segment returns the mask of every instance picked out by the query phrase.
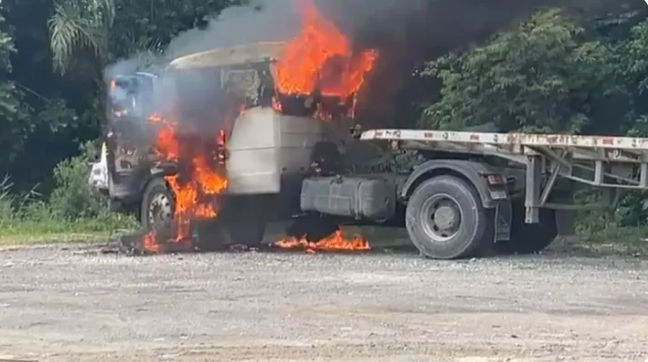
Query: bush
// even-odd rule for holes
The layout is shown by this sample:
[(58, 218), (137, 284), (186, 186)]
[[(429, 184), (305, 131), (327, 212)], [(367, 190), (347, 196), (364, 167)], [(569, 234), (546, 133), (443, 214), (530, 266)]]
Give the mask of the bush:
[(35, 188), (29, 192), (21, 195), (17, 195), (12, 192), (13, 184), (9, 176), (6, 174), (0, 183), (0, 226), (6, 226), (14, 222), (19, 221), (23, 218), (24, 211), (28, 209), (41, 195), (35, 191)]
[(107, 197), (91, 189), (86, 181), (90, 170), (90, 161), (95, 159), (98, 154), (98, 148), (92, 141), (81, 145), (79, 155), (63, 161), (56, 166), (53, 173), (55, 186), (49, 198), (45, 198), (34, 189), (27, 193), (20, 195), (13, 192), (13, 185), (7, 175), (0, 183), (0, 228), (4, 235), (31, 235), (36, 236), (54, 233), (67, 234), (74, 234), (92, 232), (110, 232), (135, 228), (137, 224), (133, 217), (108, 212)]
[(3, 180), (0, 183), (0, 228), (3, 228), (15, 220), (14, 207), (13, 208), (14, 201), (14, 197), (11, 192), (12, 185), (8, 176), (5, 176)]
[(45, 213), (49, 213), (57, 218), (73, 225), (80, 226), (89, 231), (98, 231), (135, 228), (137, 224), (134, 218), (124, 215), (110, 212), (108, 208), (108, 197), (92, 189), (87, 182), (88, 176), (91, 169), (91, 163), (99, 157), (100, 147), (97, 142), (87, 142), (81, 145), (79, 155), (63, 161), (56, 166), (53, 174), (55, 186), (47, 203), (30, 202), (23, 213), (27, 219), (38, 220), (39, 216)]
[(99, 153), (97, 145), (92, 142), (88, 142), (80, 146), (80, 155), (70, 158), (59, 163), (55, 168), (53, 174), (55, 186), (50, 197), (49, 206), (59, 217), (70, 220), (82, 218), (95, 218), (101, 216), (106, 216), (107, 208), (107, 198), (91, 189), (87, 182), (87, 178), (90, 171), (90, 162), (96, 159)]

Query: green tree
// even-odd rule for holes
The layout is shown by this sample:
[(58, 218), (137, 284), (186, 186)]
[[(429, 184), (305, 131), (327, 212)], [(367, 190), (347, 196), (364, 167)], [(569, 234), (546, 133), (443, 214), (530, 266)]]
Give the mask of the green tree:
[(75, 59), (81, 55), (89, 55), (100, 64), (107, 59), (109, 52), (109, 38), (115, 16), (115, 5), (114, 0), (65, 0), (55, 2), (53, 15), (49, 22), (53, 60), (55, 68), (62, 73), (66, 72)]
[(21, 105), (20, 98), (20, 94), (16, 88), (14, 82), (10, 81), (12, 69), (11, 62), (11, 55), (15, 52), (14, 43), (7, 24), (3, 15), (2, 0), (0, 0), (0, 131), (0, 152), (3, 156), (0, 159), (0, 169), (7, 166), (7, 163), (12, 161), (18, 151), (21, 147), (26, 135), (31, 131), (31, 126), (25, 121), (26, 111)]
[(632, 27), (623, 42), (620, 42), (617, 48), (620, 54), (618, 66), (621, 80), (629, 100), (629, 105), (626, 111), (625, 116), (629, 125), (628, 129), (628, 133), (633, 136), (639, 136), (644, 137), (648, 136), (648, 56), (648, 21), (645, 20)]
[(158, 53), (179, 33), (206, 23), (206, 18), (217, 14), (225, 8), (246, 2), (239, 0), (190, 0), (186, 1), (164, 0), (157, 0), (146, 2), (134, 0), (55, 0), (55, 11), (49, 22), (52, 52), (54, 64), (57, 70), (64, 74), (68, 69), (89, 70), (84, 64), (79, 65), (76, 60), (90, 62), (90, 70), (102, 70), (106, 64), (118, 58), (131, 56), (136, 53), (147, 52)]
[(424, 110), (423, 124), (428, 127), (457, 129), (489, 123), (493, 123), (501, 131), (521, 130), (532, 131), (574, 132), (590, 130), (597, 121), (593, 105), (607, 97), (606, 89), (614, 80), (614, 54), (606, 43), (589, 36), (585, 30), (572, 20), (562, 16), (559, 10), (547, 10), (535, 14), (530, 21), (523, 23), (511, 31), (499, 34), (482, 46), (474, 48), (462, 54), (452, 53), (428, 64), (422, 75), (437, 77), (441, 82), (439, 99)]

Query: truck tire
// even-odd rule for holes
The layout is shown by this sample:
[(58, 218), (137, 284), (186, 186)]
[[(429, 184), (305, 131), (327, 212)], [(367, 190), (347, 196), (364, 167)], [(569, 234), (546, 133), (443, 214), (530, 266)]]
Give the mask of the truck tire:
[(456, 259), (470, 256), (482, 249), (483, 245), (492, 241), (489, 225), (493, 224), (492, 214), (485, 209), (477, 192), (473, 186), (459, 178), (448, 176), (439, 176), (426, 181), (417, 187), (409, 200), (406, 210), (406, 227), (411, 240), (423, 256), (434, 259)]
[(144, 190), (141, 201), (140, 213), (140, 221), (144, 230), (152, 230), (159, 226), (167, 224), (172, 220), (175, 206), (175, 201), (172, 193), (163, 178), (159, 177), (154, 177), (147, 185)]
[(511, 236), (510, 240), (497, 242), (493, 248), (498, 252), (508, 254), (529, 254), (536, 253), (545, 249), (554, 241), (558, 234), (555, 210), (547, 209), (540, 209), (540, 222), (536, 224), (527, 224), (524, 222), (525, 214), (525, 208), (522, 202), (515, 202), (513, 205), (513, 217), (511, 229)]

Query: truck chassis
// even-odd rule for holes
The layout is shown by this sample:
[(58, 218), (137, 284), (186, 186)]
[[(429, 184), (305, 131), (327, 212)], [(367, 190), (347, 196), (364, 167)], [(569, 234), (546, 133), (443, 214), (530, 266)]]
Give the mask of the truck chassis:
[[(641, 138), (547, 134), (464, 132), (399, 129), (377, 129), (362, 131), (357, 127), (352, 129), (353, 136), (361, 141), (388, 142), (392, 150), (415, 150), (428, 157), (409, 174), (390, 174), (315, 176), (306, 177), (303, 182), (323, 182), (326, 186), (317, 197), (325, 202), (319, 206), (304, 207), (305, 189), (302, 183), (300, 216), (316, 214), (336, 223), (405, 226), (413, 243), (425, 257), (437, 259), (453, 259), (480, 255), (486, 250), (523, 253), (537, 252), (545, 248), (560, 234), (573, 233), (573, 214), (575, 210), (602, 208), (614, 205), (623, 191), (648, 189), (648, 139)], [(393, 189), (394, 195), (386, 195), (384, 191), (363, 196), (369, 200), (384, 198), (387, 212), (377, 216), (365, 217), (358, 212), (360, 192), (347, 187), (344, 195), (341, 185), (379, 180)], [(601, 202), (593, 205), (575, 205), (569, 202), (571, 188), (563, 189), (564, 181), (589, 185), (597, 188), (603, 196)]]

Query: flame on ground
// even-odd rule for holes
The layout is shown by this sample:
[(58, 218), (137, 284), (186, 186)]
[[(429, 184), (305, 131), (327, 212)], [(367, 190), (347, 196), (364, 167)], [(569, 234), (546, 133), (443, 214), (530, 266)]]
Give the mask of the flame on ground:
[(145, 235), (144, 236), (142, 242), (142, 246), (145, 251), (152, 253), (156, 253), (160, 252), (160, 246), (156, 239), (156, 236), (154, 232), (150, 232)]
[(275, 79), (277, 91), (285, 95), (310, 95), (316, 92), (327, 97), (339, 97), (342, 103), (346, 102), (349, 97), (355, 97), (364, 82), (366, 74), (372, 69), (378, 54), (376, 50), (370, 50), (354, 53), (350, 43), (334, 24), (323, 16), (315, 6), (311, 0), (303, 0), (297, 3), (302, 6), (302, 30), (298, 36), (289, 41), (283, 53), (275, 65)]
[(365, 239), (359, 236), (355, 236), (351, 238), (345, 238), (341, 230), (338, 230), (334, 233), (316, 242), (311, 242), (304, 238), (288, 238), (275, 242), (274, 246), (283, 249), (303, 249), (310, 253), (318, 251), (336, 252), (343, 251), (367, 251), (371, 250), (369, 242)]

